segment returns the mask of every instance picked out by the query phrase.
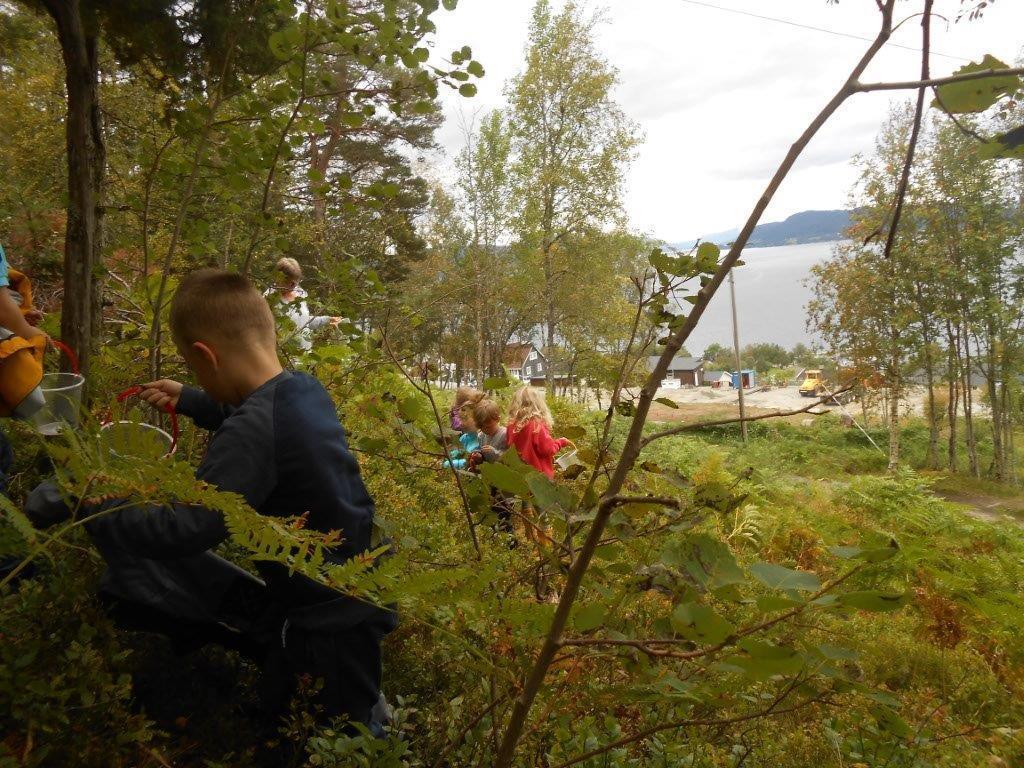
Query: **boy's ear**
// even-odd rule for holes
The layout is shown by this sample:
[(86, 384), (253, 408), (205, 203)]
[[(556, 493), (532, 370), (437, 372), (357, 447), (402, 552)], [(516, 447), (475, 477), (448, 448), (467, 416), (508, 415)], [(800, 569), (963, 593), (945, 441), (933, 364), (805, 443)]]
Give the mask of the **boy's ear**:
[(205, 361), (213, 368), (216, 369), (219, 367), (219, 360), (216, 351), (206, 343), (197, 341), (192, 343), (192, 349)]

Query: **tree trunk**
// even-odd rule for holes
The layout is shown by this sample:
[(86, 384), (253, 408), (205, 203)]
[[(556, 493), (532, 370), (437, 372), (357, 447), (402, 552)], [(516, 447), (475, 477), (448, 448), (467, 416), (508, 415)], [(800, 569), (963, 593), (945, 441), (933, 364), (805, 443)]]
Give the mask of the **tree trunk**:
[(888, 471), (894, 471), (898, 468), (900, 459), (899, 405), (900, 399), (897, 391), (894, 387), (890, 392), (888, 399), (889, 453)]
[(88, 375), (92, 349), (99, 334), (101, 318), (101, 282), (98, 275), (101, 262), (103, 203), (103, 184), (105, 176), (105, 154), (98, 88), (98, 32), (93, 24), (87, 24), (82, 18), (79, 0), (44, 0), (45, 7), (55, 22), (66, 71), (67, 104), (66, 141), (68, 164), (68, 200), (63, 272), (64, 289), (61, 322), (61, 338), (76, 352), (82, 373)]
[(965, 327), (960, 334), (963, 345), (960, 362), (963, 396), (963, 407), (965, 419), (965, 436), (971, 474), (976, 477), (981, 477), (973, 419), (972, 363), (968, 335)]
[(545, 323), (546, 327), (545, 340), (545, 354), (547, 358), (546, 373), (546, 392), (550, 395), (554, 395), (555, 379), (554, 361), (556, 324), (556, 311), (554, 277), (554, 271), (552, 261), (552, 245), (547, 237), (545, 237), (543, 255), (543, 261), (546, 295), (546, 302)]
[(900, 339), (899, 332), (893, 328), (891, 332), (892, 342), (892, 356), (890, 360), (888, 407), (887, 411), (889, 431), (889, 456), (888, 469), (891, 473), (898, 468), (900, 460), (900, 439), (899, 406), (902, 388), (901, 375), (901, 361), (898, 350), (900, 349)]
[(925, 352), (926, 383), (928, 388), (927, 403), (929, 430), (929, 441), (926, 458), (926, 468), (931, 469), (938, 469), (939, 426), (934, 393), (934, 360), (930, 332), (925, 329), (923, 337)]
[(949, 422), (949, 442), (947, 452), (950, 473), (959, 471), (956, 455), (956, 413), (959, 408), (959, 389), (956, 385), (959, 375), (956, 370), (956, 339), (953, 333), (953, 325), (946, 321), (946, 339), (948, 346), (946, 350), (946, 378), (949, 388), (949, 400), (946, 404), (946, 417)]
[(997, 377), (999, 373), (994, 346), (996, 342), (990, 326), (990, 331), (987, 341), (988, 349), (986, 353), (986, 381), (989, 400), (993, 445), (992, 473), (999, 482), (1006, 482), (1005, 471), (1006, 473), (1005, 457), (1003, 448), (1002, 411)]

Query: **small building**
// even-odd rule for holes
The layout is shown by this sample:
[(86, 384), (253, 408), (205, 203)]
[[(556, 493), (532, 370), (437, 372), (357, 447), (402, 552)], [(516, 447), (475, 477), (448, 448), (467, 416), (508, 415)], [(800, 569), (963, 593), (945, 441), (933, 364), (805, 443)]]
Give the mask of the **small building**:
[(756, 377), (756, 371), (752, 369), (743, 369), (742, 371), (730, 373), (731, 381), (731, 386), (736, 389), (740, 388), (742, 379), (742, 388), (747, 389), (752, 388), (757, 386)]
[[(704, 361), (698, 358), (677, 356), (672, 359), (665, 377), (677, 379), (682, 386), (702, 386), (704, 379)], [(660, 358), (655, 355), (648, 358), (650, 370), (653, 370)]]
[(732, 377), (730, 373), (725, 371), (704, 371), (703, 378), (703, 383), (717, 389), (720, 388), (727, 388), (732, 386)]
[(528, 382), (539, 367), (543, 371), (543, 356), (532, 342), (508, 344), (504, 351), (502, 363), (507, 370), (510, 376), (522, 382)]
[[(503, 356), (503, 364), (508, 371), (509, 375), (517, 380), (535, 387), (546, 387), (548, 370), (551, 365), (543, 353), (531, 341), (508, 345)], [(560, 387), (567, 387), (575, 384), (575, 376), (571, 376), (556, 363), (555, 368), (555, 386)]]

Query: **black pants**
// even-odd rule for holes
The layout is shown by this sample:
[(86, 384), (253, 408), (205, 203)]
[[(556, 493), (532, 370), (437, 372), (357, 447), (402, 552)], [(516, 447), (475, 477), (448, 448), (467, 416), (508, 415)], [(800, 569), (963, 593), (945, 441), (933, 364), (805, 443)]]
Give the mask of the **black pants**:
[(285, 621), (290, 607), (272, 603), (262, 581), (213, 553), (159, 561), (135, 556), (94, 535), (93, 540), (109, 566), (101, 583), (101, 594), (113, 618), (124, 628), (161, 633), (171, 638), (177, 652), (184, 653), (213, 642), (237, 650), (261, 665), (264, 671), (263, 697), (265, 710), (272, 714), (285, 714), (300, 676), (323, 681), (314, 701), (324, 717), (344, 716), (375, 729), (382, 674), (380, 640), (394, 625), (394, 615), (385, 612), (343, 629), (313, 632)]
[(394, 620), (383, 613), (381, 618), (362, 622), (342, 632), (311, 631), (291, 624), (283, 626), (279, 642), (271, 644), (263, 665), (263, 700), (269, 705), (287, 706), (303, 679), (314, 685), (313, 702), (323, 717), (347, 716), (350, 721), (362, 723), (373, 730), (379, 726), (381, 715), (377, 710), (381, 697), (382, 670), (381, 639), (394, 628)]

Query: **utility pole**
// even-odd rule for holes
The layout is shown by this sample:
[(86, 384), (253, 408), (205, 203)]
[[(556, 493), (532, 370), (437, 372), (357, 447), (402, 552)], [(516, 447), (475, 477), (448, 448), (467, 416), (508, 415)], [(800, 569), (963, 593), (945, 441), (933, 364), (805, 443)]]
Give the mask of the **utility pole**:
[(730, 269), (729, 278), (732, 313), (733, 336), (735, 357), (738, 381), (739, 409), (742, 441), (746, 443), (748, 436), (745, 409), (743, 371), (741, 361), (737, 314), (734, 278), (732, 269)]

